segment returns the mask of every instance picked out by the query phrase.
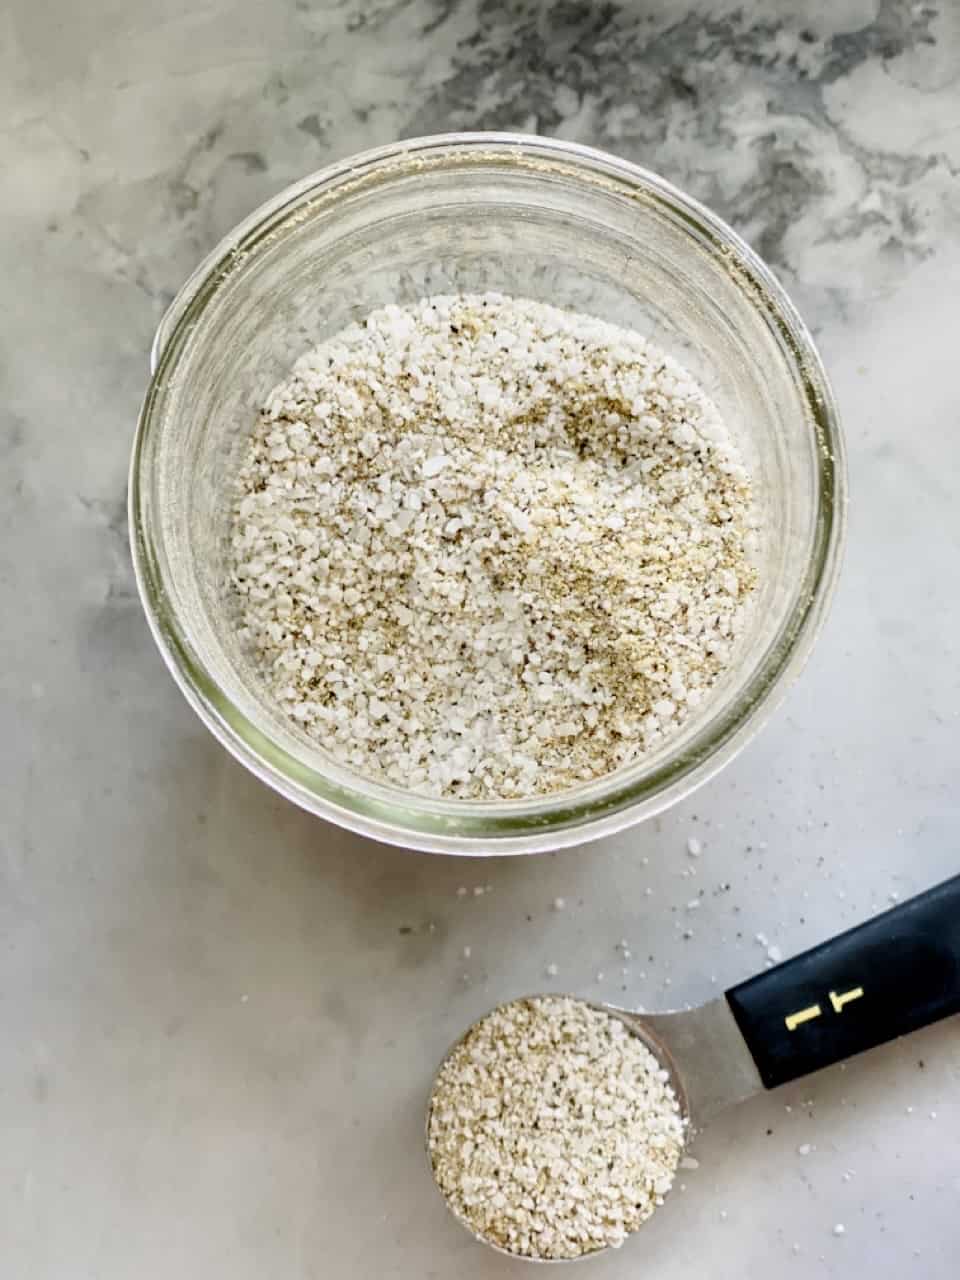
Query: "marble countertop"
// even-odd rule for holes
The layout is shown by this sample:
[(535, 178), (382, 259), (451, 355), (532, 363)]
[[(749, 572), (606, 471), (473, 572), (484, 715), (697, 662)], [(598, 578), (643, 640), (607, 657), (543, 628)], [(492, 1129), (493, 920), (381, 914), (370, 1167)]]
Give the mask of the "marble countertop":
[[(494, 0), (152, 0), (90, 0), (82, 5), (13, 0), (0, 16), (0, 653), (0, 1133), (0, 1272), (11, 1280), (495, 1279), (523, 1268), (470, 1242), (433, 1193), (422, 1154), (422, 1109), (433, 1065), (460, 1028), (500, 997), (554, 985), (652, 1008), (699, 1001), (763, 966), (766, 940), (788, 955), (958, 870), (960, 850), (957, 299), (960, 293), (960, 7), (945, 1), (856, 0), (819, 4)], [(852, 494), (849, 551), (833, 615), (804, 677), (765, 732), (727, 771), (664, 818), (601, 844), (537, 859), (474, 862), (404, 853), (358, 840), (290, 808), (232, 762), (190, 713), (155, 653), (136, 598), (126, 546), (125, 491), (129, 447), (155, 324), (183, 277), (237, 219), (289, 181), (351, 151), (405, 136), (468, 126), (536, 131), (601, 145), (654, 168), (714, 206), (771, 261), (813, 326), (834, 379), (848, 433)], [(728, 1113), (697, 1142), (698, 1167), (638, 1240), (593, 1264), (593, 1277), (891, 1277), (953, 1280), (960, 1238), (960, 1032), (956, 1019)], [(685, 840), (695, 833), (705, 846), (692, 877)], [(625, 973), (614, 946), (625, 937), (635, 954)], [(684, 904), (705, 890), (692, 925)]]

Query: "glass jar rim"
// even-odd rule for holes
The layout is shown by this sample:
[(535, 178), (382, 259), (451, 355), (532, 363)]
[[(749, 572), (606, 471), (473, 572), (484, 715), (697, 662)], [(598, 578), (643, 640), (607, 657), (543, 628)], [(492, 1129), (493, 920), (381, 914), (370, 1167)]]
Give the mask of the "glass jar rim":
[[(240, 762), (280, 793), (307, 810), (371, 838), (425, 851), (476, 854), (532, 852), (583, 843), (658, 813), (719, 771), (762, 726), (807, 658), (824, 619), (838, 574), (846, 520), (846, 480), (842, 438), (834, 398), (813, 339), (779, 282), (754, 252), (717, 215), (654, 173), (600, 150), (554, 139), (507, 133), (456, 133), (407, 140), (358, 154), (301, 179), (252, 212), (204, 259), (181, 288), (158, 327), (151, 355), (151, 377), (139, 418), (131, 461), (129, 495), (131, 548), (139, 592), (154, 639), (179, 686), (204, 723)], [(236, 267), (322, 207), (402, 175), (491, 164), (514, 165), (651, 202), (682, 218), (699, 238), (713, 248), (775, 328), (794, 365), (816, 439), (817, 507), (807, 565), (776, 637), (734, 698), (704, 723), (682, 751), (637, 764), (566, 791), (520, 800), (470, 801), (419, 796), (341, 768), (321, 754), (295, 753), (273, 740), (236, 703), (215, 678), (172, 608), (144, 499), (149, 482), (148, 445), (161, 423), (161, 390), (200, 315)]]

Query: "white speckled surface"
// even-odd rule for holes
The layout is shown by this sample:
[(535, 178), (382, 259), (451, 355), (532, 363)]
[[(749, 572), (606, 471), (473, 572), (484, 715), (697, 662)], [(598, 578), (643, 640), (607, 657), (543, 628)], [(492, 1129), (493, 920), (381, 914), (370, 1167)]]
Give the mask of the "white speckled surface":
[[(433, 1064), (462, 1026), (501, 997), (551, 985), (543, 970), (557, 963), (556, 987), (660, 1007), (704, 998), (763, 964), (758, 930), (789, 954), (960, 868), (957, 327), (960, 286), (960, 9), (947, 1), (847, 0), (830, 7), (733, 4), (513, 2), (169, 0), (12, 1), (0, 15), (0, 653), (0, 1030), (0, 1274), (13, 1280), (497, 1278), (522, 1270), (462, 1235), (432, 1190), (421, 1151), (421, 1111)], [(606, 844), (536, 860), (468, 863), (369, 846), (285, 806), (232, 763), (192, 717), (154, 652), (134, 594), (125, 541), (124, 491), (128, 451), (153, 329), (168, 299), (201, 254), (265, 195), (328, 160), (393, 137), (467, 126), (534, 129), (607, 146), (657, 169), (711, 203), (768, 256), (816, 329), (846, 417), (852, 477), (851, 543), (835, 611), (806, 675), (767, 731), (727, 772), (666, 818)], [(960, 1030), (955, 1020), (730, 1114), (700, 1141), (686, 1187), (625, 1251), (592, 1264), (595, 1277), (953, 1277), (960, 1238)], [(705, 842), (694, 879), (683, 847), (693, 832)], [(703, 903), (684, 942), (685, 903), (703, 888)], [(635, 957), (623, 976), (613, 945), (629, 938)], [(458, 885), (491, 887), (490, 894), (457, 898)]]

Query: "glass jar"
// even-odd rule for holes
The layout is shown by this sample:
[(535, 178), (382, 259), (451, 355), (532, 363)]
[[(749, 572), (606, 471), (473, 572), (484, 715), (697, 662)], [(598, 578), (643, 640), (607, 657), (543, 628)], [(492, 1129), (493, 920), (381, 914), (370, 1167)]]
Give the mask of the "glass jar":
[[(845, 521), (843, 449), (833, 397), (811, 338), (779, 284), (752, 251), (712, 213), (650, 172), (595, 150), (542, 138), (501, 134), (461, 134), (403, 142), (341, 162), (290, 187), (238, 226), (199, 267), (176, 297), (158, 332), (132, 459), (130, 501), (132, 551), (143, 604), (159, 648), (187, 698), (211, 731), (247, 767), (294, 803), (357, 832), (406, 847), (455, 853), (511, 853), (553, 849), (600, 836), (658, 813), (716, 772), (755, 734), (809, 654), (835, 584)], [(763, 524), (756, 603), (728, 671), (677, 735), (641, 762), (558, 794), (508, 801), (433, 800), (352, 772), (336, 762), (274, 706), (238, 640), (234, 603), (225, 583), (233, 474), (263, 400), (302, 352), (378, 306), (431, 294), (492, 289), (588, 312), (637, 330), (680, 359), (711, 393), (754, 473)]]

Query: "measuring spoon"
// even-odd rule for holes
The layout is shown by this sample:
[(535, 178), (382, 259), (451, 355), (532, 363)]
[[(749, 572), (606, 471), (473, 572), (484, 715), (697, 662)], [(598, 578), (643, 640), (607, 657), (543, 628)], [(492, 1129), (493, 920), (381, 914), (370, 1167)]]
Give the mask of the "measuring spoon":
[[(960, 879), (959, 875), (847, 931), (728, 990), (724, 995), (691, 1010), (655, 1014), (639, 1013), (584, 999), (581, 1003), (615, 1017), (644, 1042), (668, 1072), (690, 1135), (721, 1111), (767, 1089), (771, 1089), (960, 1012)], [(509, 1252), (464, 1224), (477, 1238), (501, 1252)], [(592, 1257), (602, 1249), (581, 1256)]]

